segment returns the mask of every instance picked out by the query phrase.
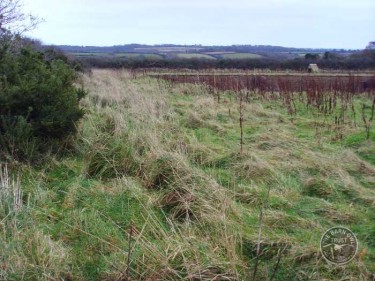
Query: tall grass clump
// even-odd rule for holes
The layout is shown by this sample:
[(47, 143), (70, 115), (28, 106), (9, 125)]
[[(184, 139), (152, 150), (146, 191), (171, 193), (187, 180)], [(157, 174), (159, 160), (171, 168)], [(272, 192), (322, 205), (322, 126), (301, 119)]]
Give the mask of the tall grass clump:
[(8, 166), (6, 165), (0, 165), (0, 204), (1, 216), (4, 220), (8, 216), (12, 216), (18, 212), (22, 207), (22, 192), (19, 178), (13, 179), (9, 174), (8, 170)]
[[(308, 110), (302, 96), (289, 92), (291, 84), (285, 83), (282, 94), (267, 85), (267, 78), (247, 76), (248, 81), (237, 75), (238, 83), (231, 84), (231, 76), (216, 76), (212, 83), (228, 88), (221, 90), (198, 84), (176, 84), (152, 78), (142, 72), (120, 70), (94, 69), (82, 76), (82, 83), (89, 93), (79, 102), (86, 114), (76, 125), (77, 134), (70, 154), (52, 158), (47, 163), (36, 166), (16, 162), (9, 164), (7, 173), (2, 167), (2, 185), (7, 186), (6, 200), (0, 219), (0, 280), (197, 280), (371, 280), (375, 262), (373, 246), (374, 162), (374, 148), (371, 132), (369, 141), (348, 122), (342, 122), (343, 140), (331, 138), (335, 134), (324, 114), (311, 113), (320, 102), (319, 110), (325, 111), (323, 92), (319, 90), (315, 98), (312, 94)], [(319, 251), (319, 241), (324, 231), (338, 224), (353, 229), (359, 240), (359, 254), (347, 265), (336, 267), (327, 263)], [(237, 90), (245, 85), (256, 87), (245, 91), (239, 112)], [(22, 186), (22, 201), (13, 199), (13, 181), (15, 186)], [(205, 80), (207, 76), (194, 73), (194, 79)], [(316, 127), (324, 124), (318, 140)], [(19, 171), (19, 181), (12, 178)]]

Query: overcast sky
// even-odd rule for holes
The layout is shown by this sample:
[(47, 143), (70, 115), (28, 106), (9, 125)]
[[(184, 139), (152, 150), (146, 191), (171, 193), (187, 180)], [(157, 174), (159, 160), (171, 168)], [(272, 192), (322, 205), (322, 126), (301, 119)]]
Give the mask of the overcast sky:
[(153, 44), (162, 44), (166, 43), (179, 44), (226, 45), (240, 44), (263, 45), (273, 45), (294, 47), (363, 49), (369, 41), (375, 41), (375, 0), (369, 0), (206, 0), (24, 0), (25, 5), (24, 10), (44, 18), (45, 22), (29, 35), (39, 39), (48, 44), (91, 45), (102, 46), (119, 45), (132, 43)]

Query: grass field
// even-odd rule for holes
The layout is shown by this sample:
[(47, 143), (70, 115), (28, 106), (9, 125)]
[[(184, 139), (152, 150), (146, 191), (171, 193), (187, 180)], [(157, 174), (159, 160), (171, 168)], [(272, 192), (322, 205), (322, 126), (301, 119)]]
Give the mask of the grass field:
[(158, 54), (148, 53), (105, 53), (100, 52), (96, 53), (72, 53), (73, 56), (86, 58), (89, 57), (95, 57), (112, 58), (116, 57), (117, 58), (136, 59), (147, 59), (156, 60), (163, 59), (163, 56)]
[[(12, 162), (2, 166), (0, 201), (0, 280), (205, 280), (371, 280), (375, 270), (375, 127), (370, 123), (370, 134), (367, 140), (361, 113), (347, 118), (337, 126), (334, 116), (321, 114), (296, 99), (296, 114), (290, 114), (283, 100), (251, 94), (248, 100), (241, 100), (242, 94), (229, 91), (218, 92), (199, 84), (176, 84), (146, 76), (132, 75), (128, 72), (102, 69), (83, 75), (82, 82), (90, 93), (81, 103), (86, 113), (68, 153), (63, 156), (51, 156), (49, 162), (36, 166)], [(320, 238), (327, 229), (339, 225), (348, 227), (356, 234), (360, 247), (355, 258), (346, 265), (338, 266), (327, 262), (320, 253)], [(371, 99), (366, 94), (354, 97), (353, 107), (359, 112), (365, 103), (365, 118), (370, 117)], [(240, 149), (241, 138), (240, 113), (242, 113), (243, 150)], [(338, 130), (342, 137), (337, 139)]]
[(122, 58), (137, 59), (147, 59), (158, 60), (163, 59), (163, 56), (156, 54), (151, 54), (144, 53), (146, 54), (128, 53), (120, 53), (116, 54), (116, 57)]
[[(246, 53), (233, 53), (217, 52), (207, 53), (209, 54), (201, 53), (187, 53), (175, 52), (173, 53), (169, 53), (173, 56), (177, 58), (190, 59), (215, 59), (219, 58), (224, 59), (258, 59), (264, 57), (258, 54)], [(84, 58), (89, 57), (114, 57), (130, 59), (163, 59), (163, 52), (157, 53), (104, 53), (100, 52), (86, 53), (82, 52), (80, 53), (71, 53), (75, 56)]]
[(71, 53), (74, 55), (78, 57), (82, 57), (97, 56), (102, 56), (104, 57), (109, 56), (113, 56), (113, 54), (109, 53), (98, 52), (96, 53), (94, 52), (90, 53), (86, 52), (82, 52), (80, 53)]
[(231, 54), (225, 54), (221, 55), (221, 58), (226, 59), (256, 59), (263, 58), (263, 56), (257, 54), (247, 53), (235, 53)]
[(209, 55), (196, 53), (179, 53), (175, 55), (177, 58), (192, 59), (215, 59), (215, 57)]

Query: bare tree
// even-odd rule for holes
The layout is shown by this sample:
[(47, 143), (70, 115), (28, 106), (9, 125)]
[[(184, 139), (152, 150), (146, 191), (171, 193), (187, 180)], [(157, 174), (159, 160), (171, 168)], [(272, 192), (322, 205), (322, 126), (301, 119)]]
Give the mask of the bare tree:
[(7, 31), (20, 34), (33, 29), (40, 23), (43, 21), (39, 18), (30, 14), (23, 13), (23, 4), (21, 0), (0, 0), (0, 31), (3, 33)]

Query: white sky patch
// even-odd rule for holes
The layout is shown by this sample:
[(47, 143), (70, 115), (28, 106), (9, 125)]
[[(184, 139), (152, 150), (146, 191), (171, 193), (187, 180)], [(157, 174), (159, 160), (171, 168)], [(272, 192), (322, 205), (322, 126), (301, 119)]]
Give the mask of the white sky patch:
[(237, 44), (268, 45), (278, 45), (294, 47), (362, 49), (370, 41), (375, 41), (375, 1), (363, 0), (352, 1), (346, 0), (316, 0), (312, 1), (300, 0), (264, 0), (260, 1), (238, 0), (227, 1), (213, 0), (130, 0), (126, 1), (116, 0), (24, 0), (26, 11), (44, 18), (45, 22), (28, 35), (41, 39), (44, 43), (57, 44), (86, 45), (116, 45), (132, 43), (159, 44), (173, 43), (178, 44), (227, 45)]

